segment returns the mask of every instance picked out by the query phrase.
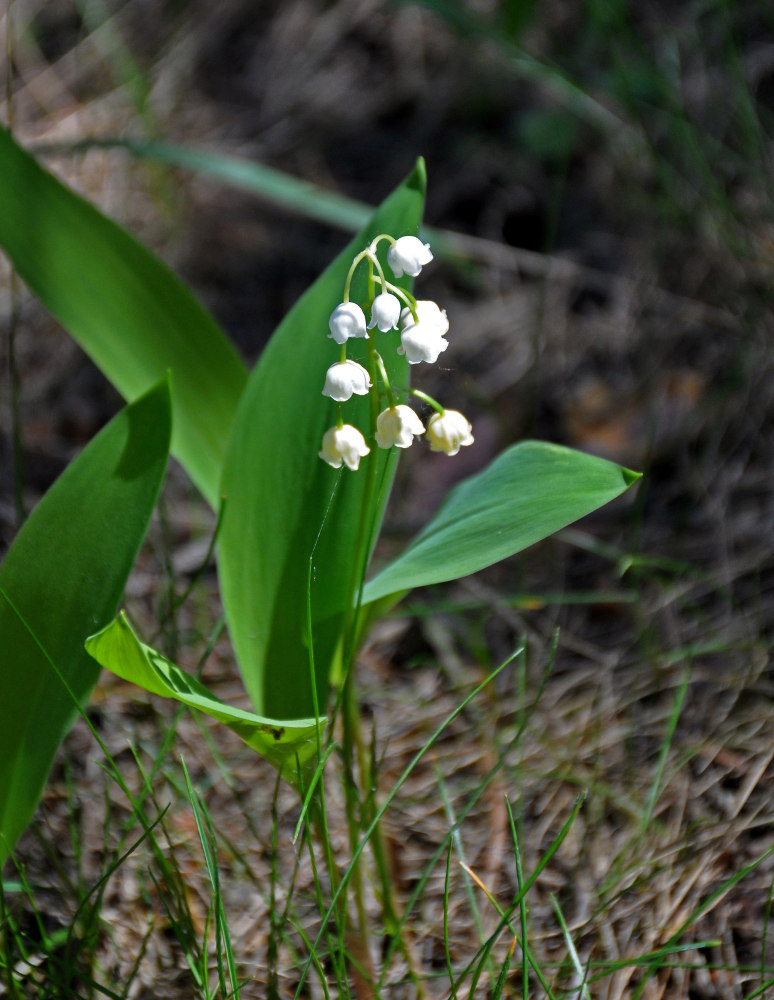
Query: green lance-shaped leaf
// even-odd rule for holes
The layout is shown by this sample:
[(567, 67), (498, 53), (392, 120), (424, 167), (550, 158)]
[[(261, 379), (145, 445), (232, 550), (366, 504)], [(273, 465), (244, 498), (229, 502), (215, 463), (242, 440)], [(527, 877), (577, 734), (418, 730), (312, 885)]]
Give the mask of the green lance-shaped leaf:
[(548, 536), (610, 501), (628, 489), (641, 476), (611, 462), (557, 445), (535, 441), (525, 441), (506, 450), (483, 471), (455, 487), (434, 517), (402, 553), (365, 585), (363, 602), (372, 602), (419, 587), (451, 580), (473, 573), (515, 553)]
[[(368, 463), (377, 462), (374, 497), (370, 506), (374, 530), (378, 527), (392, 480), (396, 455), (377, 448), (371, 439), (371, 454), (361, 462), (360, 471), (333, 470), (317, 457), (324, 431), (336, 422), (335, 404), (321, 394), (327, 368), (339, 360), (339, 349), (328, 336), (329, 315), (342, 299), (343, 286), (352, 258), (380, 232), (397, 236), (417, 233), (424, 201), (425, 175), (422, 162), (376, 212), (370, 223), (301, 298), (275, 332), (251, 376), (234, 422), (225, 460), (222, 492), (227, 500), (219, 542), (219, 573), (228, 623), (245, 683), (257, 711), (283, 720), (314, 715), (307, 629), (307, 583), (310, 557), (313, 561), (310, 598), (318, 703), (324, 706), (330, 669), (339, 642), (344, 614), (349, 612), (361, 510), (368, 477)], [(408, 385), (407, 360), (397, 354), (398, 334), (376, 332), (375, 339), (394, 386)], [(357, 396), (344, 404), (344, 420), (370, 435), (369, 398)], [(348, 341), (348, 357), (367, 364), (363, 339)], [(350, 298), (357, 303), (365, 298), (364, 264), (357, 274)]]
[[(317, 726), (314, 719), (300, 719), (290, 723), (269, 719), (223, 703), (195, 678), (138, 639), (122, 611), (108, 626), (86, 640), (85, 648), (98, 663), (122, 678), (143, 688), (154, 694), (175, 699), (185, 705), (202, 712), (225, 724), (252, 748), (265, 757), (292, 782), (296, 783), (298, 776), (317, 754)], [(320, 719), (319, 724), (322, 729), (326, 720)]]
[(166, 381), (120, 412), (90, 443), (58, 479), (27, 519), (0, 567), (0, 863), (5, 860), (36, 807), (57, 748), (79, 710), (72, 696), (84, 704), (99, 674), (98, 666), (83, 650), (83, 638), (113, 616), (148, 523), (166, 467), (170, 436), (170, 398)]
[(216, 508), (223, 453), (232, 420), (247, 378), (246, 369), (220, 328), (172, 271), (127, 232), (59, 182), (18, 145), (6, 130), (0, 128), (0, 244), (25, 282), (129, 401), (138, 397), (170, 372), (174, 421), (172, 449), (209, 502)]

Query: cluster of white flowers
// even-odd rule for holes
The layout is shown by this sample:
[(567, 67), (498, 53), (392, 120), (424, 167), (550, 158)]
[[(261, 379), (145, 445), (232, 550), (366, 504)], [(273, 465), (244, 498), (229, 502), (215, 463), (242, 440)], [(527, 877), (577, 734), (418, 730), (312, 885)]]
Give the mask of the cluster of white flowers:
[[(330, 366), (326, 374), (323, 393), (338, 403), (338, 422), (324, 433), (319, 457), (336, 469), (344, 465), (352, 471), (358, 470), (360, 459), (370, 452), (364, 436), (355, 426), (343, 422), (341, 405), (353, 396), (376, 392), (388, 405), (378, 414), (373, 432), (376, 444), (382, 449), (411, 447), (415, 436), (425, 434), (431, 450), (454, 455), (463, 447), (473, 443), (472, 426), (459, 411), (447, 410), (426, 394), (417, 390), (403, 390), (428, 402), (436, 410), (425, 426), (411, 406), (396, 401), (396, 390), (390, 384), (383, 361), (376, 348), (371, 331), (375, 328), (384, 333), (398, 329), (401, 336), (397, 353), (405, 356), (409, 364), (435, 363), (448, 346), (449, 323), (445, 312), (434, 301), (420, 300), (386, 279), (376, 251), (380, 242), (388, 240), (387, 265), (397, 279), (404, 275), (416, 277), (433, 258), (429, 246), (414, 236), (392, 237), (382, 233), (354, 259), (347, 278), (342, 302), (334, 309), (329, 321), (329, 336), (341, 349), (340, 360)], [(371, 312), (368, 322), (363, 307), (349, 300), (349, 289), (355, 269), (364, 259), (369, 265), (369, 289), (380, 289), (365, 306)], [(347, 342), (353, 338), (366, 338), (372, 372), (346, 356)], [(377, 378), (382, 382), (381, 391), (376, 384)]]

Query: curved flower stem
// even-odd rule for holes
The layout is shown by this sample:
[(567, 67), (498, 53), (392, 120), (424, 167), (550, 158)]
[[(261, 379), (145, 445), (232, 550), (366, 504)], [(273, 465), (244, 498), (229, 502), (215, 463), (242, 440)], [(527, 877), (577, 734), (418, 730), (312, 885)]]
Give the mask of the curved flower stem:
[(375, 285), (374, 268), (375, 264), (378, 267), (381, 275), (381, 269), (377, 259), (374, 254), (369, 253), (368, 258), (368, 268), (367, 291), (368, 301), (372, 303), (376, 293)]
[(379, 281), (382, 287), (382, 290), (394, 295), (403, 301), (410, 310), (415, 321), (418, 321), (416, 310), (416, 298), (409, 292), (390, 282), (378, 277), (375, 280)]
[(374, 287), (374, 279), (373, 272), (374, 266), (378, 274), (378, 279), (383, 291), (390, 285), (386, 280), (382, 266), (375, 254), (369, 257), (370, 266), (369, 275), (369, 297), (373, 299), (375, 290)]
[(416, 388), (410, 388), (406, 391), (427, 403), (440, 414), (443, 415), (445, 411), (444, 407), (428, 394)]
[(349, 269), (345, 283), (342, 302), (349, 302), (349, 296), (351, 284), (353, 277), (358, 265), (363, 259), (370, 258), (369, 248), (356, 255)]
[(386, 368), (383, 360), (380, 354), (374, 350), (375, 359), (386, 393), (389, 407), (394, 408), (396, 404), (394, 395)]
[(375, 254), (379, 243), (384, 240), (388, 241), (392, 247), (396, 244), (397, 240), (389, 234), (384, 233), (376, 236), (372, 241), (368, 248), (368, 250)]

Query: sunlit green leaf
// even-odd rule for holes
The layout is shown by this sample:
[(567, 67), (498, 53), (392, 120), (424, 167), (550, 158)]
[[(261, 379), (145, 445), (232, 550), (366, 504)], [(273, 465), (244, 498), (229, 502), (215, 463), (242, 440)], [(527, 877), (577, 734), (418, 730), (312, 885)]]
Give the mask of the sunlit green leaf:
[(113, 615), (148, 524), (167, 462), (170, 434), (170, 400), (166, 381), (117, 415), (68, 467), (30, 515), (0, 567), (0, 864), (6, 857), (35, 809), (57, 748), (78, 710), (77, 704), (85, 702), (99, 674), (97, 664), (83, 651), (83, 638)]
[[(365, 230), (351, 243), (297, 303), (274, 334), (251, 377), (234, 423), (226, 455), (222, 492), (228, 498), (219, 542), (219, 572), (229, 627), (244, 680), (257, 711), (282, 719), (314, 715), (307, 630), (307, 573), (312, 558), (311, 615), (319, 705), (324, 704), (329, 674), (355, 580), (356, 547), (369, 462), (377, 463), (374, 495), (369, 505), (376, 529), (386, 503), (396, 456), (375, 447), (356, 474), (346, 469), (335, 471), (317, 457), (324, 431), (335, 422), (335, 404), (321, 393), (327, 367), (338, 360), (338, 348), (328, 336), (328, 318), (341, 299), (345, 277), (354, 255), (381, 231), (397, 236), (418, 231), (424, 199), (425, 177), (422, 163), (384, 203)], [(408, 365), (396, 352), (397, 333), (376, 333), (376, 340), (394, 385), (408, 385)], [(370, 436), (369, 398), (359, 397), (344, 403), (345, 419)], [(364, 340), (349, 341), (349, 356), (363, 362)], [(364, 284), (353, 286), (353, 301), (363, 297)]]
[(62, 323), (127, 400), (133, 400), (170, 372), (174, 421), (172, 450), (211, 504), (217, 508), (222, 459), (230, 425), (246, 381), (246, 369), (220, 328), (169, 268), (120, 227), (60, 183), (14, 142), (9, 133), (0, 127), (0, 245), (31, 290)]
[[(289, 723), (266, 718), (221, 702), (204, 685), (137, 638), (122, 611), (108, 626), (86, 640), (85, 648), (98, 663), (124, 679), (160, 696), (172, 698), (225, 724), (247, 744), (265, 757), (295, 783), (298, 767), (302, 768), (317, 754), (317, 726), (314, 719), (299, 719)], [(325, 720), (319, 719), (320, 725), (324, 726)]]
[(483, 471), (454, 488), (436, 515), (400, 555), (366, 584), (363, 601), (370, 602), (418, 587), (443, 582), (473, 573), (515, 553), (548, 536), (620, 495), (639, 478), (638, 474), (605, 460), (567, 448), (543, 442), (527, 441), (507, 449)]

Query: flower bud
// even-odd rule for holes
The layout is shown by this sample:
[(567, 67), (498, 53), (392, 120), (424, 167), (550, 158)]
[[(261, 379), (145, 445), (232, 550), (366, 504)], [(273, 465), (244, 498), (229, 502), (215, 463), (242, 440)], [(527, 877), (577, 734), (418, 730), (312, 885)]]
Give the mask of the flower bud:
[(367, 337), (366, 319), (363, 311), (360, 306), (352, 302), (343, 302), (337, 306), (331, 315), (329, 321), (330, 332), (328, 336), (341, 346), (351, 337)]
[(436, 413), (431, 417), (427, 425), (427, 437), (431, 450), (445, 453), (451, 456), (456, 455), (461, 447), (473, 444), (472, 425), (460, 412), (452, 410), (446, 410), (442, 413)]
[(421, 240), (414, 236), (403, 236), (396, 240), (395, 244), (390, 247), (387, 254), (387, 262), (396, 277), (401, 277), (404, 273), (414, 278), (420, 273), (423, 266), (431, 261), (433, 257), (428, 244), (423, 244)]
[(339, 403), (349, 400), (353, 394), (366, 396), (372, 384), (367, 370), (357, 362), (348, 359), (330, 366), (326, 374), (325, 382), (322, 394), (328, 396)]
[(375, 438), (379, 447), (387, 449), (393, 446), (400, 448), (407, 448), (411, 446), (414, 436), (425, 433), (425, 429), (420, 419), (411, 407), (401, 404), (382, 411), (377, 418)]
[(349, 423), (339, 427), (335, 426), (326, 431), (323, 436), (321, 449), (318, 453), (319, 457), (334, 468), (340, 468), (344, 463), (351, 471), (356, 471), (359, 467), (360, 458), (368, 455), (370, 451), (361, 432)]
[(381, 293), (375, 297), (371, 310), (371, 319), (368, 325), (369, 330), (375, 326), (382, 332), (397, 328), (398, 322), (401, 312), (401, 303), (397, 297), (389, 293)]

